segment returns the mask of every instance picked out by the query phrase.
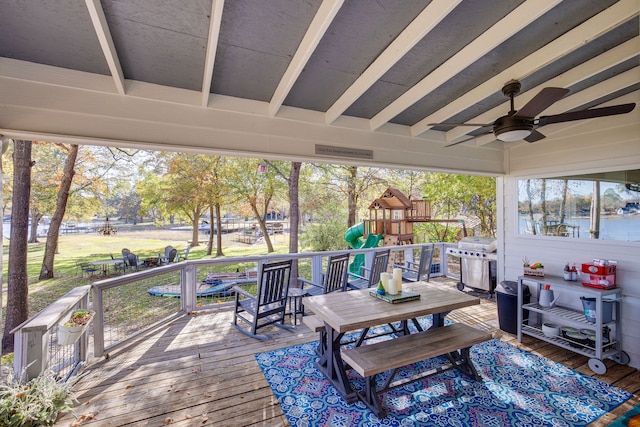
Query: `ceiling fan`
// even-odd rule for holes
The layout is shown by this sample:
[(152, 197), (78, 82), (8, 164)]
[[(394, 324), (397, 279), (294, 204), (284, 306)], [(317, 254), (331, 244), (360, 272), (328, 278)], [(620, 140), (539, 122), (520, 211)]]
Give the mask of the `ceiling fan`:
[(510, 98), (510, 104), (511, 108), (507, 115), (500, 117), (492, 123), (479, 124), (475, 123), (431, 123), (430, 126), (470, 126), (488, 128), (485, 132), (470, 138), (447, 145), (449, 147), (466, 142), (483, 135), (493, 133), (498, 140), (509, 142), (523, 140), (532, 143), (546, 137), (536, 129), (549, 124), (629, 113), (634, 109), (636, 104), (631, 103), (599, 108), (589, 109), (546, 116), (541, 116), (536, 119), (537, 115), (566, 95), (570, 90), (563, 88), (547, 87), (543, 89), (532, 99), (520, 109), (516, 111), (514, 104), (514, 97), (520, 92), (521, 86), (520, 82), (516, 80), (510, 80), (502, 89), (503, 94)]

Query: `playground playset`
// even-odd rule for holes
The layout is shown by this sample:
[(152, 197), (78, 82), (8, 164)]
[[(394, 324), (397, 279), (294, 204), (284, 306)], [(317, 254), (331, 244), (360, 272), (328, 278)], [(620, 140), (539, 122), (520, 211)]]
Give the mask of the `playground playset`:
[[(409, 198), (397, 189), (391, 187), (386, 189), (382, 195), (373, 201), (369, 207), (369, 219), (350, 227), (345, 234), (345, 240), (351, 248), (356, 249), (378, 247), (381, 241), (383, 246), (395, 246), (414, 243), (414, 235), (413, 224), (426, 222), (457, 223), (461, 225), (463, 234), (467, 235), (465, 224), (463, 220), (451, 219), (432, 219), (429, 202), (423, 198), (417, 199)], [(364, 255), (360, 254), (355, 256), (349, 268), (350, 272), (359, 274), (361, 269), (365, 262)], [(395, 259), (389, 263), (401, 263), (405, 260)], [(396, 252), (396, 256), (402, 256), (401, 252)]]

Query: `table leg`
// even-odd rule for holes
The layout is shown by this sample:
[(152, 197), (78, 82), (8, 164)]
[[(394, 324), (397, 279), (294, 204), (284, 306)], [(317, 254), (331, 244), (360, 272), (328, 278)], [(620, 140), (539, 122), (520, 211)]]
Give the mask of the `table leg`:
[(444, 326), (444, 321), (449, 312), (444, 312), (440, 313), (434, 313), (432, 316), (432, 325), (429, 329), (433, 328), (442, 327)]
[(340, 350), (340, 343), (344, 333), (339, 333), (335, 331), (329, 326), (325, 324), (326, 350), (317, 363), (318, 367), (340, 393), (347, 403), (353, 403), (358, 399), (356, 393), (351, 387), (347, 375), (344, 361), (342, 360)]

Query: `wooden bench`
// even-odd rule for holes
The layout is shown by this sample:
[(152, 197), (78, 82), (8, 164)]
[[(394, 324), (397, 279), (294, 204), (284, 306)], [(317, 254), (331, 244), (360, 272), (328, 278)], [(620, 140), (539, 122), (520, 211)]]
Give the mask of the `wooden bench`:
[(303, 318), (303, 322), (311, 331), (316, 332), (320, 332), (324, 331), (325, 327), (324, 322), (316, 315), (310, 315), (308, 316), (304, 316)]
[[(366, 387), (364, 392), (358, 394), (361, 400), (380, 418), (385, 418), (386, 411), (382, 406), (377, 394), (399, 386), (451, 369), (456, 368), (477, 380), (481, 380), (469, 357), (469, 350), (472, 346), (491, 339), (491, 335), (467, 325), (463, 324), (453, 324), (368, 345), (342, 350), (342, 358), (347, 364), (366, 379)], [(445, 354), (451, 363), (419, 374), (409, 379), (403, 379), (392, 382), (399, 368), (421, 361)], [(376, 375), (386, 371), (392, 371), (384, 386), (378, 389), (375, 380)]]

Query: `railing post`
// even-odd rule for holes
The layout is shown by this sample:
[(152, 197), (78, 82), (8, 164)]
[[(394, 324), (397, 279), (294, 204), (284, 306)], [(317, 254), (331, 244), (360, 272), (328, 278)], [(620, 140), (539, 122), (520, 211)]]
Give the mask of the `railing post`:
[[(48, 331), (35, 331), (25, 332), (19, 330), (14, 333), (14, 374), (16, 378), (20, 378), (25, 381), (35, 378), (47, 369), (47, 347)], [(26, 378), (21, 378), (24, 372)]]
[(93, 308), (95, 312), (93, 323), (94, 347), (94, 357), (102, 357), (104, 354), (105, 343), (104, 341), (105, 337), (104, 330), (105, 326), (104, 319), (104, 312), (103, 291), (94, 285), (92, 288), (92, 296)]
[(322, 283), (323, 278), (322, 277), (322, 257), (321, 255), (317, 255), (312, 257), (312, 261), (311, 265), (312, 271), (311, 270), (312, 276), (311, 281), (314, 283)]
[(183, 297), (181, 302), (182, 308), (185, 312), (190, 312), (195, 310), (196, 306), (197, 270), (195, 265), (187, 263), (186, 267), (182, 270), (181, 277), (181, 288)]

